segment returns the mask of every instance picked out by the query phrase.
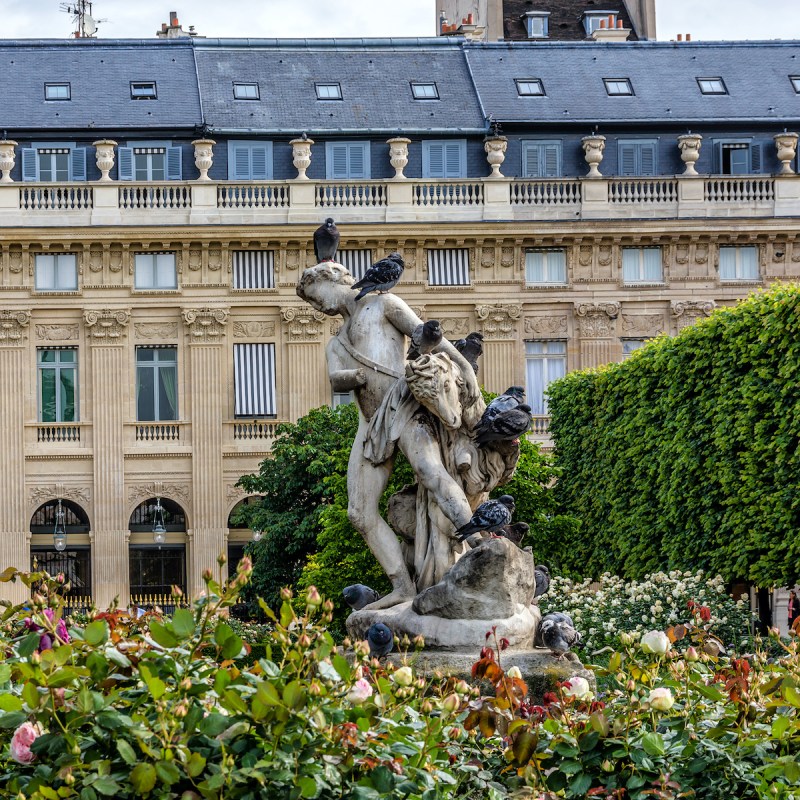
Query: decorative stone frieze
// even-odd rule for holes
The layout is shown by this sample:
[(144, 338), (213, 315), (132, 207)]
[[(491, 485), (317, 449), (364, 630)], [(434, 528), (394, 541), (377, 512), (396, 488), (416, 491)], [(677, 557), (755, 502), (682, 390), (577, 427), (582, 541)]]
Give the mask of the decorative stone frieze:
[(709, 316), (716, 307), (716, 303), (712, 300), (684, 300), (680, 301), (673, 301), (671, 305), (671, 312), (676, 321), (677, 328), (679, 332), (701, 318)]
[(188, 483), (179, 483), (155, 481), (132, 484), (128, 489), (128, 504), (137, 503), (152, 497), (168, 498), (183, 503), (188, 502), (190, 496)]
[(546, 336), (566, 336), (568, 329), (568, 320), (566, 315), (544, 315), (540, 316), (526, 317), (524, 321), (524, 327), (525, 333)]
[(319, 341), (324, 331), (325, 314), (306, 307), (296, 306), (282, 308), (281, 313), (285, 326), (285, 330), (288, 341), (292, 343), (311, 342)]
[(188, 309), (183, 311), (182, 315), (191, 343), (204, 344), (221, 344), (223, 339), (229, 316), (229, 310), (221, 308), (206, 308), (199, 309)]
[(461, 317), (449, 317), (447, 318), (440, 318), (441, 325), (446, 338), (461, 337), (465, 336), (469, 331), (468, 319)]
[(276, 327), (274, 322), (268, 321), (235, 321), (232, 327), (234, 338), (240, 338), (257, 339), (269, 336), (274, 336)]
[(640, 336), (650, 338), (665, 332), (664, 314), (621, 314), (621, 326), (623, 333), (629, 336), (636, 337)]
[(51, 500), (60, 499), (73, 501), (86, 507), (91, 501), (91, 489), (88, 487), (67, 487), (62, 484), (52, 484), (54, 485), (36, 486), (31, 488), (29, 494), (29, 506), (36, 508)]
[(699, 159), (703, 136), (696, 134), (687, 134), (677, 137), (678, 145), (680, 152), (680, 156), (685, 165), (684, 176), (697, 176), (698, 174), (695, 165)]
[(112, 310), (108, 309), (98, 310), (90, 309), (83, 312), (84, 321), (93, 342), (114, 342), (125, 336), (130, 319), (130, 311), (122, 309)]
[(575, 303), (575, 312), (578, 319), (579, 330), (581, 338), (608, 338), (614, 335), (614, 323), (620, 312), (620, 304), (616, 302), (609, 302), (605, 303)]
[(36, 339), (43, 341), (74, 341), (79, 339), (79, 325), (75, 324), (69, 324), (57, 325), (35, 325)]
[(135, 323), (134, 327), (136, 338), (147, 340), (156, 339), (163, 340), (176, 339), (178, 335), (178, 322), (159, 322), (157, 323)]
[(517, 304), (476, 305), (476, 315), (481, 325), (484, 338), (488, 340), (510, 340), (517, 337), (517, 326), (522, 314), (522, 306)]
[(0, 310), (0, 346), (17, 346), (23, 344), (26, 338), (31, 316), (29, 311)]

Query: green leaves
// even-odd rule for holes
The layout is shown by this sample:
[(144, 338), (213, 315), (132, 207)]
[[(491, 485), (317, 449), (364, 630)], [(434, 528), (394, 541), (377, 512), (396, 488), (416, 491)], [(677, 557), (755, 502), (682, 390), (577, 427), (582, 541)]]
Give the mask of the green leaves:
[(214, 640), (220, 648), (220, 654), (223, 660), (228, 660), (240, 657), (244, 646), (243, 640), (224, 622), (220, 622), (216, 627), (214, 633)]
[(109, 639), (109, 629), (106, 620), (97, 620), (88, 624), (84, 630), (83, 635), (86, 642), (95, 647), (103, 644)]
[(129, 780), (134, 790), (139, 794), (144, 795), (152, 791), (156, 784), (157, 776), (155, 768), (152, 764), (146, 763), (139, 763), (130, 773)]

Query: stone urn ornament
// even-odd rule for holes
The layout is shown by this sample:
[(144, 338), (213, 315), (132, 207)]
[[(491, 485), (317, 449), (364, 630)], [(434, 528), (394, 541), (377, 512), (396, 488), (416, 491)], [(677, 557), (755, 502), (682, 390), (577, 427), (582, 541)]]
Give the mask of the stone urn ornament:
[(603, 153), (606, 141), (605, 136), (594, 134), (582, 138), (581, 140), (585, 155), (585, 159), (590, 168), (587, 174), (587, 178), (595, 179), (603, 177), (598, 168), (603, 159)]
[(195, 154), (195, 165), (200, 174), (198, 180), (202, 181), (206, 181), (210, 180), (208, 172), (213, 163), (213, 146), (217, 143), (213, 140), (209, 139), (200, 139), (192, 142)]
[(689, 133), (678, 137), (678, 145), (680, 152), (680, 156), (685, 165), (684, 176), (699, 176), (695, 166), (699, 159), (702, 142), (702, 136), (698, 134), (693, 134)]
[(311, 163), (311, 147), (315, 142), (304, 134), (299, 138), (291, 140), (293, 160), (293, 166), (298, 170), (297, 180), (309, 180), (306, 172)]
[(395, 174), (392, 179), (399, 180), (405, 180), (404, 170), (408, 163), (408, 147), (411, 140), (404, 137), (395, 137), (386, 141), (389, 146), (389, 154), (391, 166), (395, 169)]
[(485, 138), (484, 143), (484, 149), (487, 155), (487, 160), (491, 168), (490, 178), (500, 178), (504, 177), (500, 171), (500, 168), (505, 159), (508, 143), (507, 137), (500, 135), (490, 135)]
[(777, 157), (782, 166), (779, 174), (783, 175), (796, 174), (790, 163), (796, 158), (798, 139), (798, 133), (784, 131), (783, 133), (775, 135), (774, 139), (777, 151)]
[(3, 139), (5, 140), (0, 140), (0, 171), (2, 171), (2, 176), (0, 179), (0, 183), (8, 183), (12, 182), (11, 173), (15, 165), (15, 149), (18, 143), (16, 141)]
[(110, 171), (114, 167), (116, 141), (106, 139), (93, 142), (93, 145), (96, 149), (96, 160), (97, 168), (101, 173), (100, 182), (109, 182), (112, 180), (109, 175)]

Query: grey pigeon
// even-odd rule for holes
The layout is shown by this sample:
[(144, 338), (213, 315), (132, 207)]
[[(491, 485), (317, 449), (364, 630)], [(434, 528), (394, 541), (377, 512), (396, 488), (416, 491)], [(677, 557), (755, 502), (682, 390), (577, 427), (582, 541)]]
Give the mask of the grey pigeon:
[(488, 405), (478, 425), (482, 425), (489, 422), (501, 413), (517, 407), (525, 401), (525, 391), (523, 387), (513, 386), (507, 389), (504, 393), (494, 398)]
[(472, 332), (465, 337), (455, 342), (454, 346), (468, 362), (476, 374), (478, 373), (478, 358), (483, 354), (483, 334), (479, 332)]
[(411, 336), (411, 343), (407, 353), (407, 360), (413, 360), (421, 356), (430, 352), (441, 343), (443, 336), (443, 332), (439, 320), (430, 320), (416, 327)]
[(576, 631), (569, 616), (560, 612), (555, 612), (545, 616), (541, 622), (536, 636), (537, 644), (548, 648), (557, 659), (563, 658), (570, 650), (574, 646), (580, 643), (581, 639), (580, 633)]
[(471, 519), (468, 523), (457, 530), (457, 540), (463, 541), (473, 534), (481, 531), (496, 532), (501, 530), (504, 526), (509, 524), (515, 508), (514, 499), (508, 495), (504, 495), (496, 500), (489, 500), (479, 505), (473, 514)]
[(318, 263), (325, 261), (331, 261), (335, 258), (339, 245), (340, 235), (332, 218), (327, 218), (324, 224), (317, 228), (314, 234), (313, 239), (315, 255)]
[(501, 413), (487, 423), (476, 426), (475, 433), (475, 441), (478, 446), (482, 447), (490, 442), (516, 440), (530, 429), (532, 423), (531, 408), (524, 403), (516, 407)]
[(380, 596), (378, 592), (368, 586), (361, 584), (354, 584), (344, 588), (342, 592), (346, 603), (353, 609), (357, 611), (378, 600)]
[(380, 658), (391, 652), (393, 648), (393, 633), (384, 623), (375, 623), (368, 629), (366, 638), (369, 646), (369, 653), (370, 657)]
[(386, 258), (378, 261), (367, 270), (363, 278), (353, 285), (353, 288), (361, 290), (355, 299), (357, 301), (372, 291), (383, 293), (388, 291), (396, 285), (400, 278), (405, 266), (402, 256), (398, 252), (393, 252)]
[(535, 566), (534, 574), (535, 578), (535, 591), (534, 598), (544, 594), (549, 590), (550, 582), (550, 575), (548, 567), (540, 564)]
[(519, 522), (506, 525), (498, 532), (503, 536), (511, 541), (520, 547), (522, 541), (527, 534), (530, 528), (529, 524), (524, 522)]

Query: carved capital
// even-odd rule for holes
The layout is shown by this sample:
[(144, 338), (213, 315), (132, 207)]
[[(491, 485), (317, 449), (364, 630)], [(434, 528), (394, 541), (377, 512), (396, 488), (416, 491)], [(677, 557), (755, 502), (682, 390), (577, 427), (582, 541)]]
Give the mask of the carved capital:
[(687, 300), (685, 301), (673, 301), (671, 305), (671, 312), (676, 321), (678, 331), (682, 330), (695, 322), (700, 318), (709, 316), (716, 307), (716, 303), (712, 300)]
[(616, 302), (608, 302), (606, 303), (575, 303), (575, 312), (578, 319), (579, 330), (581, 338), (607, 338), (614, 335), (614, 327), (613, 322), (620, 314), (620, 304)]
[(515, 339), (517, 335), (517, 326), (522, 314), (522, 306), (517, 304), (497, 304), (491, 305), (476, 306), (476, 315), (481, 325), (484, 338), (488, 340), (506, 340)]
[(182, 315), (191, 343), (204, 344), (222, 344), (226, 326), (229, 318), (229, 313), (227, 309), (206, 307), (201, 309), (188, 309), (183, 311)]
[(84, 310), (84, 321), (92, 340), (97, 343), (114, 342), (118, 341), (126, 334), (131, 315), (128, 310), (121, 309), (111, 310), (107, 309), (101, 310), (90, 310)]
[(310, 308), (301, 306), (290, 306), (281, 309), (281, 315), (285, 325), (286, 334), (289, 342), (314, 342), (319, 341), (324, 331), (325, 314)]
[(55, 484), (51, 485), (31, 487), (29, 494), (29, 503), (32, 508), (36, 508), (51, 500), (59, 499), (71, 500), (85, 507), (91, 502), (91, 489), (87, 487), (67, 487), (62, 484)]
[(0, 346), (18, 346), (23, 344), (27, 334), (26, 332), (30, 322), (31, 314), (29, 311), (22, 311), (0, 310)]

